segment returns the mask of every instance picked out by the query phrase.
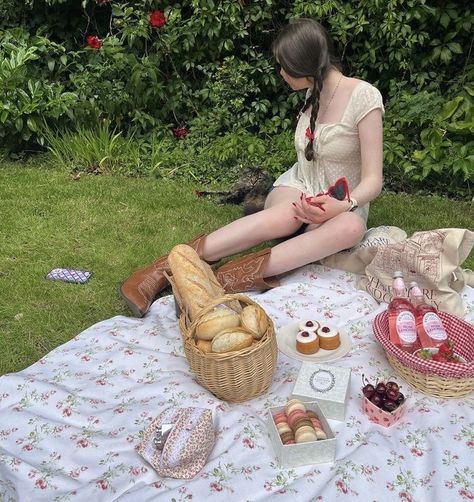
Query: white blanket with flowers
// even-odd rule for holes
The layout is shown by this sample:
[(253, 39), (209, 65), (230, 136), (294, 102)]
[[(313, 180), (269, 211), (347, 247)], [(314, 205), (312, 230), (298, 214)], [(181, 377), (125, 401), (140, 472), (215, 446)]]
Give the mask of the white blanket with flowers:
[[(311, 264), (286, 277), (279, 288), (254, 297), (274, 319), (278, 327), (309, 316), (328, 320), (347, 331), (352, 337), (353, 349), (347, 356), (331, 364), (352, 368), (350, 395), (344, 423), (331, 421), (337, 438), (335, 463), (285, 469), (279, 467), (267, 434), (265, 413), (268, 407), (285, 403), (291, 394), (301, 364), (280, 353), (272, 386), (266, 395), (242, 404), (228, 404), (217, 399), (194, 381), (183, 353), (171, 296), (156, 301), (145, 320), (117, 317), (96, 324), (23, 371), (0, 378), (0, 501), (130, 501), (175, 500), (250, 501), (381, 500), (448, 501), (474, 498), (474, 398), (446, 400), (431, 398), (412, 390), (406, 385), (402, 389), (408, 397), (406, 413), (400, 422), (388, 430), (370, 423), (360, 411), (361, 374), (384, 378), (393, 374), (380, 347), (373, 338), (371, 323), (375, 315), (383, 309), (367, 294), (354, 288), (354, 275)], [(162, 409), (171, 406), (198, 406), (213, 409), (218, 439), (205, 468), (193, 480), (162, 479), (135, 451), (141, 432)], [(474, 289), (466, 288), (463, 293), (469, 321), (474, 321)]]

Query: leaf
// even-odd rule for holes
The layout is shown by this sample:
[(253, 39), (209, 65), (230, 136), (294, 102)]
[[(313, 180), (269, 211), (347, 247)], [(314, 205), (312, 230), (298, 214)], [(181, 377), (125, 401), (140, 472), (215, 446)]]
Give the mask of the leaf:
[(23, 119), (20, 117), (18, 117), (15, 122), (15, 126), (18, 132), (21, 132), (23, 128)]
[(445, 13), (443, 13), (440, 19), (440, 24), (445, 28), (447, 27), (450, 21), (450, 20), (449, 16)]
[(67, 57), (66, 55), (62, 55), (60, 58), (61, 63), (65, 66), (66, 66), (67, 62)]
[(443, 107), (440, 113), (437, 118), (441, 121), (445, 121), (453, 115), (464, 98), (462, 96), (458, 96), (452, 100), (447, 102)]
[(27, 120), (27, 125), (29, 129), (33, 132), (37, 132), (38, 130), (37, 124), (36, 124), (35, 120), (31, 117), (30, 116)]
[(450, 62), (452, 58), (452, 54), (450, 50), (446, 47), (441, 49), (440, 58), (444, 63), (448, 63)]
[(455, 42), (450, 42), (452, 43), (448, 43), (448, 47), (451, 51), (452, 53), (461, 54), (462, 54), (462, 49), (459, 43)]
[(49, 68), (50, 72), (54, 72), (53, 71), (55, 67), (55, 61), (53, 60), (49, 60), (47, 64), (48, 68)]

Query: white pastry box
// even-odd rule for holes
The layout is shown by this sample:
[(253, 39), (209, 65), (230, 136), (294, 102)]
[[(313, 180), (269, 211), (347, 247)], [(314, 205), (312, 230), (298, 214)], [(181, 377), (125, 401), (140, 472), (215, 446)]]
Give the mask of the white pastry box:
[(281, 441), (279, 434), (273, 419), (275, 414), (285, 410), (285, 406), (271, 407), (268, 413), (268, 425), (269, 435), (276, 455), (281, 466), (285, 468), (290, 468), (300, 466), (332, 462), (335, 460), (336, 448), (336, 438), (317, 402), (303, 402), (307, 410), (312, 410), (317, 414), (327, 438), (325, 439), (312, 442), (284, 445)]
[(318, 404), (326, 418), (342, 421), (345, 419), (345, 412), (350, 383), (350, 378), (351, 370), (348, 368), (303, 362), (299, 372), (297, 380), (293, 390), (292, 397), (305, 401), (317, 401)]

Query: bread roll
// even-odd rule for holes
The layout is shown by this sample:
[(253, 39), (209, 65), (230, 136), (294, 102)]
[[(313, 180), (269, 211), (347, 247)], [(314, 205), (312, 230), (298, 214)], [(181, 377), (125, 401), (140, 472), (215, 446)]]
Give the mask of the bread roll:
[(240, 325), (240, 316), (232, 310), (226, 307), (219, 307), (221, 306), (215, 308), (215, 309), (204, 315), (199, 323), (196, 327), (195, 334), (197, 338), (204, 340), (212, 340), (214, 336), (223, 331), (224, 329), (236, 327)]
[(225, 330), (214, 337), (212, 341), (212, 352), (219, 353), (223, 353), (242, 350), (252, 345), (253, 341), (253, 337), (252, 334), (241, 328), (230, 328)]
[(263, 336), (266, 331), (268, 327), (268, 321), (267, 316), (265, 312), (261, 307), (254, 305), (248, 305), (242, 310), (241, 315), (241, 321), (242, 327), (249, 331), (253, 336), (253, 338), (258, 340)]
[(174, 286), (177, 290), (183, 306), (191, 321), (195, 318), (197, 314), (215, 298), (224, 295), (224, 290), (215, 277), (213, 272), (209, 265), (200, 259), (196, 251), (189, 246), (182, 244), (174, 247), (168, 255), (168, 261), (173, 277)]
[(201, 339), (196, 341), (196, 345), (199, 350), (204, 353), (210, 353), (212, 349), (211, 346), (211, 341), (205, 340), (201, 340)]

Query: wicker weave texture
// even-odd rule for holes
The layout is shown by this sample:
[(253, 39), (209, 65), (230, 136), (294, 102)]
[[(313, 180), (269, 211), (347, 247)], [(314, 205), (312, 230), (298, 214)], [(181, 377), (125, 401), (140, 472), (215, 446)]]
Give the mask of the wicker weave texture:
[(261, 339), (256, 341), (249, 347), (240, 351), (221, 354), (211, 353), (205, 354), (196, 347), (194, 336), (196, 326), (205, 314), (209, 312), (218, 305), (224, 304), (238, 312), (247, 305), (255, 305), (262, 308), (246, 296), (237, 294), (235, 295), (226, 295), (216, 299), (200, 312), (198, 316), (191, 323), (185, 313), (181, 314), (179, 325), (183, 340), (185, 353), (191, 368), (196, 376), (196, 380), (204, 387), (221, 399), (230, 402), (243, 402), (256, 397), (266, 392), (272, 381), (277, 359), (277, 346), (273, 321), (267, 315), (268, 327)]
[(412, 370), (408, 368), (387, 353), (386, 354), (391, 365), (400, 376), (408, 383), (416, 389), (426, 394), (437, 397), (446, 398), (458, 398), (470, 394), (474, 389), (474, 378), (458, 379), (454, 379), (444, 378), (437, 376), (420, 373)]
[(389, 339), (389, 330), (388, 313), (386, 311), (376, 316), (373, 324), (374, 334), (385, 350), (389, 363), (404, 380), (416, 389), (428, 395), (445, 398), (459, 398), (467, 395), (474, 390), (474, 384), (472, 356), (474, 343), (474, 327), (465, 321), (447, 313), (440, 312), (440, 317), (450, 337), (456, 344), (456, 352), (463, 356), (468, 362), (464, 363), (446, 363), (422, 360), (416, 356), (403, 351), (391, 343)]

